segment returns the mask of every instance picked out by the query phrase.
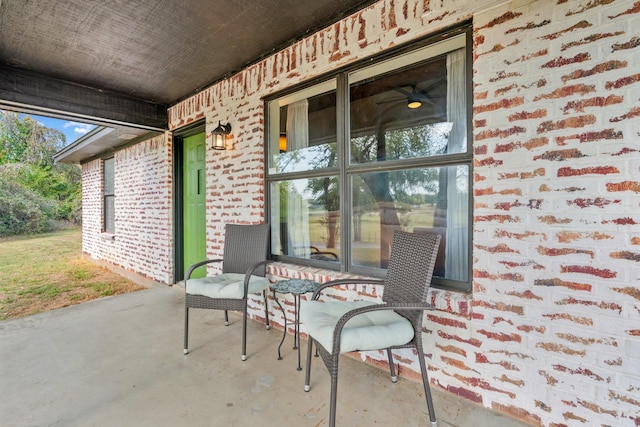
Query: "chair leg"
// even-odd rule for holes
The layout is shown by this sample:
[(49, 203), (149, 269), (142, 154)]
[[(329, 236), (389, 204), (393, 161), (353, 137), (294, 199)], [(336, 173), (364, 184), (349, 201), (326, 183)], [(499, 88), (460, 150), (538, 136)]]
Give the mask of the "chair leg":
[(305, 382), (304, 391), (306, 392), (310, 391), (310, 375), (311, 367), (313, 340), (311, 336), (308, 336), (308, 345), (306, 365)]
[(430, 420), (430, 427), (437, 427), (437, 422), (431, 393), (429, 380), (427, 370), (424, 353), (422, 347), (418, 345), (418, 357), (422, 374), (423, 384)]
[(267, 291), (265, 290), (263, 290), (263, 297), (265, 309), (265, 313), (266, 325), (265, 327), (268, 331), (270, 328), (269, 314), (268, 305), (268, 298)]
[(398, 382), (397, 381), (397, 376), (395, 372), (395, 365), (394, 363), (391, 349), (389, 348), (387, 351), (388, 358), (390, 370), (391, 380), (394, 383)]
[(188, 327), (189, 313), (189, 309), (185, 304), (185, 308), (184, 329), (184, 348), (183, 350), (184, 354), (188, 354)]
[(335, 355), (331, 354), (331, 365), (329, 370), (331, 377), (331, 391), (330, 406), (329, 427), (335, 427), (336, 421), (337, 392), (338, 372), (338, 368), (339, 354)]
[(246, 340), (247, 318), (247, 303), (245, 299), (245, 305), (243, 311), (243, 317), (242, 338), (242, 353), (241, 360), (245, 362), (247, 358), (246, 353)]
[(224, 310), (224, 314), (225, 322), (224, 321), (225, 326), (229, 326), (228, 310)]

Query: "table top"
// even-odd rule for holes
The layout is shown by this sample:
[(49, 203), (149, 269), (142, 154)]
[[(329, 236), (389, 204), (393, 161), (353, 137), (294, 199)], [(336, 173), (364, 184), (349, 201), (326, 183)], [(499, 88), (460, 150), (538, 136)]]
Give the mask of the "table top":
[(288, 293), (301, 294), (315, 291), (320, 284), (315, 281), (307, 279), (298, 279), (294, 278), (294, 279), (281, 280), (271, 285), (271, 289), (277, 292), (282, 293)]

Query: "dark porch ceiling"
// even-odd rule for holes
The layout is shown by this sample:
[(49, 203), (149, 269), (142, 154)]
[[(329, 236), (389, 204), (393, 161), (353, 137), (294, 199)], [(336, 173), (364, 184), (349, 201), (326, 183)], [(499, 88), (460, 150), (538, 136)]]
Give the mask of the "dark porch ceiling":
[(291, 43), (373, 2), (369, 0), (110, 0), (0, 0), (0, 108), (17, 110), (58, 117), (79, 119), (93, 123), (136, 127), (141, 129), (158, 130), (167, 128), (166, 107), (192, 94)]

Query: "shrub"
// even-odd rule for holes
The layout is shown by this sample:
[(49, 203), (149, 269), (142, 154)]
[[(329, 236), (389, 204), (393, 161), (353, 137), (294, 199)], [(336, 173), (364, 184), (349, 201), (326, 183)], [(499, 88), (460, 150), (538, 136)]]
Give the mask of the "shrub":
[[(21, 163), (0, 165), (0, 180), (6, 184), (2, 191), (2, 209), (0, 209), (0, 220), (4, 225), (0, 235), (41, 232), (35, 230), (50, 230), (51, 226), (44, 219), (51, 221), (62, 221), (78, 225), (81, 221), (81, 192), (79, 168), (75, 165), (56, 165), (52, 167), (44, 167)], [(40, 215), (36, 215), (31, 211), (37, 207), (43, 209)], [(14, 230), (24, 230), (18, 233)]]
[(24, 234), (30, 234), (46, 232), (52, 230), (52, 224), (51, 220), (55, 207), (55, 203), (42, 197), (38, 194), (14, 182), (3, 179), (0, 182), (0, 236), (6, 236)]
[(60, 223), (65, 222), (79, 223), (81, 218), (81, 172), (78, 165), (54, 164), (53, 154), (65, 145), (65, 136), (58, 130), (47, 128), (28, 116), (22, 118), (19, 113), (0, 111), (0, 184), (0, 236), (28, 233), (36, 233), (49, 230), (56, 221)]

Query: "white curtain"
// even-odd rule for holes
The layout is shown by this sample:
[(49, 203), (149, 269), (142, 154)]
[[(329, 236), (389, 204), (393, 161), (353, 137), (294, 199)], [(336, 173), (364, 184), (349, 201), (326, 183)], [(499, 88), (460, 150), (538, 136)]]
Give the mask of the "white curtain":
[[(288, 231), (287, 246), (287, 254), (291, 256), (306, 258), (310, 258), (310, 244), (309, 221), (308, 205), (300, 193), (303, 189), (296, 188), (294, 180), (288, 188), (287, 213), (287, 227)], [(290, 104), (287, 109), (287, 120), (286, 124), (287, 144), (287, 151), (292, 152), (309, 146), (308, 100), (304, 99)]]
[(287, 206), (288, 247), (287, 254), (291, 256), (306, 258), (310, 258), (309, 214), (307, 201), (302, 198), (296, 190), (293, 184), (289, 189), (288, 205)]
[[(454, 168), (450, 167), (448, 171), (447, 186), (447, 217), (445, 263), (445, 277), (449, 279), (467, 281), (468, 245), (468, 169), (461, 167)], [(459, 49), (447, 55), (447, 107), (448, 121), (453, 124), (448, 143), (448, 152), (457, 153), (465, 151), (467, 146), (466, 95), (465, 49)]]
[(271, 194), (270, 196), (271, 206), (270, 210), (271, 226), (271, 253), (280, 255), (284, 253), (284, 248), (281, 241), (281, 224), (283, 220), (280, 206), (281, 200), (280, 183), (272, 183), (270, 189)]
[(289, 104), (287, 108), (287, 120), (286, 124), (287, 146), (287, 151), (293, 151), (308, 147), (309, 143), (308, 107), (308, 99), (304, 99), (299, 101)]

